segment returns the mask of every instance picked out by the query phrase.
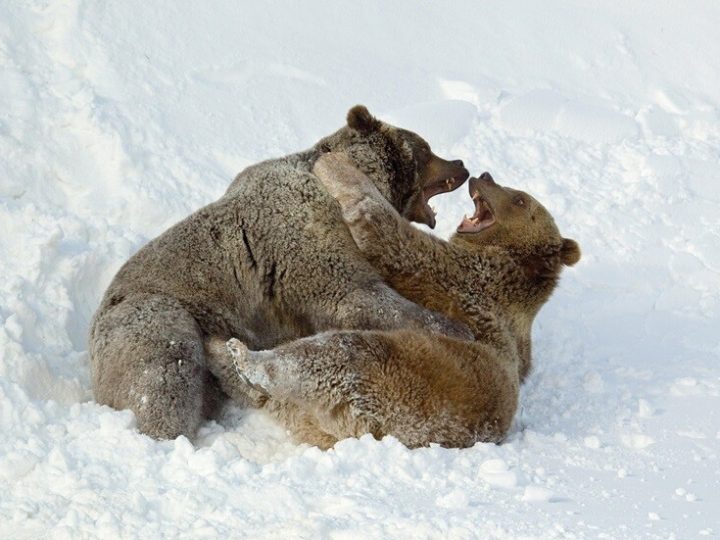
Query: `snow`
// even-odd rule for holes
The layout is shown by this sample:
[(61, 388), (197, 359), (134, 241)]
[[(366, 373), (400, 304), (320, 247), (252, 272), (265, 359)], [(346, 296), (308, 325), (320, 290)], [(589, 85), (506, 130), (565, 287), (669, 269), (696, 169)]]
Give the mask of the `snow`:
[[(425, 4), (410, 2), (267, 2), (254, 6), (234, 2), (40, 1), (0, 3), (0, 304), (0, 538), (213, 538), (687, 538), (720, 536), (720, 362), (720, 40), (720, 4), (713, 2), (528, 2)], [(224, 191), (235, 173), (255, 161), (301, 149), (340, 126), (348, 107), (362, 102), (380, 117), (421, 132), (440, 155), (462, 158), (475, 174), (489, 169), (498, 181), (530, 191), (553, 212), (563, 234), (580, 241), (584, 260), (564, 274), (561, 286), (534, 324), (534, 371), (522, 389), (521, 408), (508, 442), (455, 451), (434, 447), (410, 451), (391, 438), (344, 440), (329, 452), (295, 444), (264, 413), (228, 407), (217, 421), (206, 423), (197, 439), (157, 442), (136, 433), (134, 415), (93, 403), (85, 339), (89, 320), (114, 272), (143, 243)], [(470, 205), (464, 189), (433, 201), (440, 211), (438, 233), (446, 237)]]

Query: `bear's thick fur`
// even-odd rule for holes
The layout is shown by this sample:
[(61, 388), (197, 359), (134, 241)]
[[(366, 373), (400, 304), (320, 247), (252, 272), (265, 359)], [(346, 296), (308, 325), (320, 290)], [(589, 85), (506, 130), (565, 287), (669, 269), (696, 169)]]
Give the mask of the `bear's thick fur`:
[(470, 176), (460, 161), (440, 160), (420, 136), (376, 120), (363, 106), (356, 106), (348, 112), (347, 125), (306, 151), (251, 166), (237, 176), (221, 199), (199, 210), (147, 244), (120, 269), (107, 290), (90, 326), (89, 349), (95, 400), (113, 407), (135, 411), (139, 430), (156, 438), (192, 437), (203, 418), (211, 414), (223, 395), (206, 367), (203, 343), (211, 338), (239, 338), (253, 348), (271, 348), (283, 342), (330, 329), (387, 329), (425, 326), (449, 335), (467, 335), (467, 328), (412, 303), (392, 290), (360, 253), (344, 223), (339, 206), (310, 171), (320, 155), (334, 151), (345, 151), (390, 203), (406, 217), (434, 226), (434, 216), (426, 202), (430, 196), (456, 188)]
[(383, 200), (369, 181), (345, 156), (328, 154), (315, 163), (315, 172), (342, 205), (344, 216), (361, 251), (394, 288), (413, 301), (466, 323), (475, 334), (476, 341), (464, 341), (417, 330), (327, 332), (286, 344), (269, 351), (252, 352), (239, 340), (213, 344), (215, 353), (209, 356), (211, 368), (231, 397), (236, 385), (250, 384), (268, 396), (268, 407), (300, 440), (326, 448), (343, 438), (371, 432), (377, 438), (391, 433), (410, 448), (435, 442), (448, 447), (466, 447), (478, 441), (501, 441), (507, 434), (517, 407), (519, 384), (530, 367), (530, 333), (533, 320), (554, 289), (563, 266), (575, 264), (581, 256), (577, 242), (562, 237), (549, 212), (528, 194), (497, 185), (488, 173), (470, 181), (470, 191), (476, 207), (475, 215), (464, 220), (449, 243), (416, 230)]

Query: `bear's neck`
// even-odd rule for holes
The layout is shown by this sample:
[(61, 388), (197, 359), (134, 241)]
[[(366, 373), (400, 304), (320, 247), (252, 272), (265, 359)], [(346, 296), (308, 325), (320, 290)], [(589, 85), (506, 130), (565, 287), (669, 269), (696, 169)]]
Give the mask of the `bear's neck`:
[(533, 320), (542, 306), (549, 298), (558, 283), (560, 264), (556, 247), (548, 246), (544, 251), (528, 253), (520, 251), (516, 252), (496, 246), (488, 245), (468, 251), (474, 262), (475, 275), (469, 277), (475, 285), (472, 289), (482, 297), (494, 303), (500, 311), (512, 317)]
[(521, 379), (527, 375), (531, 366), (531, 331), (534, 320), (543, 304), (547, 301), (557, 283), (557, 272), (549, 272), (544, 265), (541, 272), (536, 271), (537, 262), (535, 255), (529, 263), (526, 256), (493, 246), (485, 246), (478, 251), (474, 248), (470, 255), (474, 261), (472, 265), (473, 270), (468, 277), (467, 293), (463, 303), (469, 319), (465, 322), (471, 326), (477, 337), (487, 342), (488, 338), (497, 348), (509, 351), (518, 361), (518, 368)]

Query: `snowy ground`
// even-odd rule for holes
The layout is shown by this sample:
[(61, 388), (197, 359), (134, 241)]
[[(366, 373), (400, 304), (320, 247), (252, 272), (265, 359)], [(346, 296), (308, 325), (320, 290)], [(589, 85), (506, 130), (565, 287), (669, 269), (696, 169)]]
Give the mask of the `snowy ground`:
[[(547, 2), (441, 3), (265, 2), (251, 8), (235, 2), (0, 1), (0, 448), (0, 538), (240, 537), (257, 538), (690, 538), (720, 535), (720, 42), (720, 4), (714, 1), (660, 2)], [(295, 445), (264, 414), (229, 408), (218, 422), (207, 423), (195, 445), (184, 439), (159, 443), (136, 433), (132, 414), (95, 405), (89, 384), (85, 337), (90, 317), (115, 270), (144, 242), (222, 193), (235, 173), (252, 162), (302, 149), (341, 125), (346, 109), (356, 103), (427, 137), (441, 155), (463, 158), (475, 174), (489, 169), (498, 180), (532, 192), (552, 210), (564, 235), (578, 239), (585, 255), (540, 315), (535, 327), (535, 370), (522, 391), (522, 409), (508, 443), (462, 450), (406, 449), (394, 440), (346, 440), (330, 452)], [(470, 206), (463, 189), (438, 201), (441, 234), (447, 235)]]

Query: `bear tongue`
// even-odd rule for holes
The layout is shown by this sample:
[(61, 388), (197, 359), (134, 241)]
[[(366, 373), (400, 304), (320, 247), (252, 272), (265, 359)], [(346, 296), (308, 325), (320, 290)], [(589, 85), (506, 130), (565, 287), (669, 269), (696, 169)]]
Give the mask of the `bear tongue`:
[(436, 213), (432, 207), (426, 202), (423, 209), (425, 215), (428, 220), (424, 222), (432, 229), (434, 229), (436, 225)]
[(404, 216), (411, 221), (425, 224), (433, 230), (436, 225), (435, 213), (428, 203), (424, 196), (420, 195), (412, 202), (410, 207)]
[(495, 218), (490, 208), (482, 198), (477, 194), (472, 196), (476, 207), (475, 213), (469, 219), (466, 215), (460, 224), (457, 228), (457, 232), (479, 232), (489, 227), (495, 223)]

